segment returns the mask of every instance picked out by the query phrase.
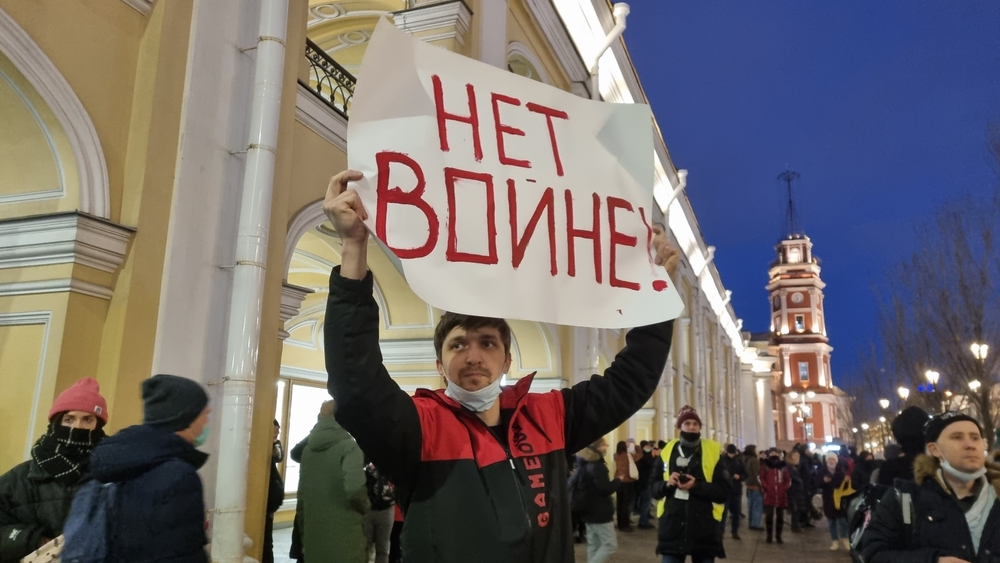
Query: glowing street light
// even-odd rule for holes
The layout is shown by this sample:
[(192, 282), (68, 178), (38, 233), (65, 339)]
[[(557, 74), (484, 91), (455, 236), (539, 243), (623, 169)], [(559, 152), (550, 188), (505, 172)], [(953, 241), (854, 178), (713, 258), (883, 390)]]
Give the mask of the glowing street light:
[(932, 386), (936, 386), (938, 382), (940, 377), (940, 373), (936, 371), (932, 370), (928, 370), (925, 372), (925, 376)]
[(790, 406), (788, 410), (789, 410), (789, 413), (794, 413), (797, 411), (797, 407), (795, 406)]
[(879, 400), (879, 403), (882, 409), (888, 409), (890, 403), (888, 399), (883, 398)]
[(852, 433), (858, 433), (858, 428), (854, 427), (856, 428), (852, 428)]
[(979, 390), (981, 386), (981, 382), (977, 380), (972, 380), (974, 381), (969, 382), (969, 388), (974, 392)]
[(871, 427), (866, 423), (862, 423), (861, 428), (866, 431)]
[(881, 423), (885, 423), (886, 421), (886, 417), (882, 416), (878, 418)]
[(805, 395), (809, 398), (814, 398), (816, 395), (816, 393), (812, 391), (808, 391)]
[(988, 355), (989, 347), (987, 344), (973, 343), (970, 347), (974, 357), (984, 362)]
[(904, 386), (900, 386), (897, 390), (897, 392), (901, 399), (905, 402), (910, 394), (910, 390)]
[(792, 399), (797, 399), (798, 397), (798, 393), (794, 391), (793, 391), (789, 393), (789, 397)]

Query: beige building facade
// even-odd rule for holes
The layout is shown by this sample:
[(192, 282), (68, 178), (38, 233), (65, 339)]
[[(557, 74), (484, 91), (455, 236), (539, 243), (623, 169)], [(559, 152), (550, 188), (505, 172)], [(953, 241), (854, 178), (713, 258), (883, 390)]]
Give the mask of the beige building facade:
[[(99, 2), (0, 0), (0, 382), (7, 429), (0, 438), (0, 472), (27, 458), (54, 397), (81, 377), (96, 376), (109, 405), (111, 432), (141, 421), (140, 381), (155, 373), (173, 373), (203, 382), (213, 399), (213, 436), (204, 449), (214, 455), (202, 471), (213, 538), (213, 561), (238, 561), (226, 545), (242, 544), (243, 532), (254, 542), (245, 554), (259, 558), (269, 464), (271, 419), (281, 421), (286, 450), (307, 434), (326, 395), (323, 332), (328, 275), (339, 260), (339, 241), (322, 214), (321, 202), (329, 177), (346, 167), (346, 133), (354, 87), (372, 31), (381, 17), (427, 42), (582, 96), (593, 96), (592, 68), (602, 42), (616, 24), (611, 4), (596, 0), (349, 0), (326, 2), (311, 0), (106, 0)], [(659, 389), (646, 406), (608, 438), (671, 439), (675, 414), (687, 403), (700, 411), (707, 437), (740, 445), (765, 442), (756, 371), (737, 318), (686, 193), (686, 171), (676, 169), (654, 122), (656, 215), (684, 256), (676, 282), (687, 308), (675, 326), (673, 349)], [(380, 338), (386, 365), (404, 391), (443, 385), (435, 368), (432, 332), (440, 313), (416, 297), (378, 246), (369, 253), (381, 315)], [(604, 370), (624, 344), (624, 332), (516, 321), (509, 383), (536, 371), (533, 392), (565, 388)], [(616, 39), (597, 65), (597, 94), (608, 103), (646, 103), (624, 42)], [(273, 106), (274, 147), (253, 142), (261, 57), (276, 52), (280, 79), (263, 87)], [(263, 185), (266, 198), (264, 221), (254, 232), (245, 232), (243, 196)], [(287, 499), (278, 520), (288, 520), (294, 507), (298, 467), (283, 462)], [(249, 295), (241, 276), (250, 262), (259, 283)], [(260, 33), (262, 18), (284, 29), (281, 39)], [(257, 260), (242, 259), (245, 244), (261, 248)]]

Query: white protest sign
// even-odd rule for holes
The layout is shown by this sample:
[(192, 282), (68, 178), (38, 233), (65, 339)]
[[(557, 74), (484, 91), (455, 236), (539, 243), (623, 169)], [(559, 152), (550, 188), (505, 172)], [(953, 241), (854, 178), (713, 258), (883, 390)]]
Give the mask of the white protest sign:
[(364, 174), (364, 179), (354, 184), (368, 212), (367, 226), (390, 252), (416, 295), (437, 308), (466, 314), (605, 328), (642, 326), (678, 317), (684, 306), (663, 268), (653, 263), (652, 242), (653, 132), (649, 106), (593, 102), (413, 39), (383, 19), (378, 25), (366, 51), (350, 112), (348, 132), (348, 165)]

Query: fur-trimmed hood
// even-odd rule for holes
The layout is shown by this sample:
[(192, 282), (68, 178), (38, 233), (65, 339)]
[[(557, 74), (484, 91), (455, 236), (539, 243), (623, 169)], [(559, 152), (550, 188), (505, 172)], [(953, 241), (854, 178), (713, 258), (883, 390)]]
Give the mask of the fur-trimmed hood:
[[(933, 478), (946, 492), (948, 488), (936, 472), (940, 469), (940, 461), (935, 457), (925, 454), (917, 456), (914, 462), (914, 479), (917, 485), (922, 485), (927, 478)], [(1000, 449), (988, 455), (986, 465), (987, 470), (986, 477), (989, 483), (993, 485), (998, 497), (1000, 497)]]
[(589, 447), (586, 447), (578, 452), (576, 455), (581, 458), (585, 461), (589, 462), (593, 462), (604, 459), (602, 455)]

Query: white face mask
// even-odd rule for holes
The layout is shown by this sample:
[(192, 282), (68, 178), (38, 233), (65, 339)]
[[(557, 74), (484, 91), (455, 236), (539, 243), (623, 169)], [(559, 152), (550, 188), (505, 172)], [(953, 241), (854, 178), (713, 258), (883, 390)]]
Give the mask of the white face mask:
[(975, 481), (985, 475), (987, 471), (985, 466), (973, 473), (967, 473), (958, 469), (953, 467), (946, 459), (941, 458), (940, 461), (942, 470), (956, 479), (965, 482)]
[(445, 394), (469, 410), (476, 412), (484, 412), (494, 405), (502, 390), (500, 383), (502, 378), (498, 377), (494, 382), (487, 386), (476, 391), (468, 391), (462, 388), (447, 378), (447, 386)]

